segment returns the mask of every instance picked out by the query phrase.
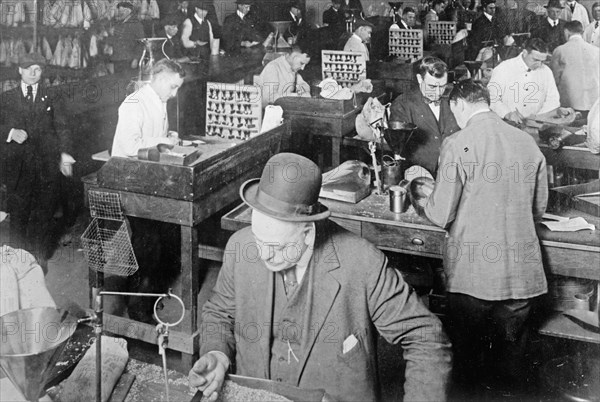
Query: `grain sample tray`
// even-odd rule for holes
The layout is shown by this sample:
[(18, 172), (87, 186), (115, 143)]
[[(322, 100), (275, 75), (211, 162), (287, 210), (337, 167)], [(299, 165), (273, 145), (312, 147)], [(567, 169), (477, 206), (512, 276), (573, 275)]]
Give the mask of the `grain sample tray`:
[(432, 43), (439, 44), (451, 44), (456, 34), (456, 22), (448, 21), (432, 21), (427, 24), (427, 33), (428, 41)]
[(246, 140), (260, 133), (262, 109), (259, 88), (254, 86), (229, 83), (225, 83), (207, 82), (206, 117), (206, 123), (205, 134), (208, 136), (218, 136), (228, 139), (241, 139)]
[(322, 50), (322, 71), (323, 79), (332, 78), (336, 80), (341, 87), (350, 87), (366, 77), (366, 60), (364, 55), (356, 52), (350, 52), (327, 50)]
[(412, 62), (421, 59), (423, 56), (423, 31), (414, 29), (400, 29), (395, 23), (389, 30), (389, 55), (399, 57), (403, 59), (409, 60)]

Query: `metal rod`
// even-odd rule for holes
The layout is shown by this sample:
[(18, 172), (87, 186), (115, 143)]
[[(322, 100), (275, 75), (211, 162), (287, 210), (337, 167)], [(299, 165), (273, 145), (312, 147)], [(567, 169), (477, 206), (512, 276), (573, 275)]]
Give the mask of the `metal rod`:
[(169, 384), (167, 368), (166, 353), (166, 349), (163, 349), (162, 357), (163, 369), (164, 376), (165, 382), (166, 397), (166, 401), (168, 402), (170, 401), (170, 397)]
[(32, 24), (33, 22), (33, 46), (34, 52), (37, 51), (37, 39), (38, 29), (37, 25), (38, 21), (38, 0), (34, 0), (33, 5), (33, 9), (34, 11)]
[(150, 297), (170, 297), (170, 294), (166, 293), (159, 294), (155, 293), (145, 293), (125, 292), (103, 291), (102, 290), (99, 294), (103, 296), (106, 295), (128, 296)]
[(95, 296), (95, 309), (96, 319), (94, 329), (95, 327), (96, 347), (96, 402), (102, 402), (102, 392), (101, 388), (102, 384), (102, 349), (101, 344), (102, 336), (103, 316), (102, 293), (103, 292), (98, 289), (97, 293), (93, 296)]

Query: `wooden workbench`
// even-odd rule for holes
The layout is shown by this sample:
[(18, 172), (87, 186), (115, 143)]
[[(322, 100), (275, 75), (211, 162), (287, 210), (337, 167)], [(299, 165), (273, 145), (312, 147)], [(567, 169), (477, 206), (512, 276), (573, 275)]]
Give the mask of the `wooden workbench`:
[[(173, 288), (174, 293), (182, 298), (186, 309), (184, 320), (170, 332), (169, 348), (182, 352), (184, 370), (190, 369), (198, 350), (197, 315), (197, 298), (200, 287), (201, 270), (198, 243), (198, 232), (203, 221), (237, 199), (240, 185), (248, 179), (260, 176), (264, 165), (271, 156), (288, 148), (290, 132), (288, 123), (246, 141), (222, 139), (218, 137), (198, 137), (207, 143), (199, 146), (202, 156), (191, 166), (174, 166), (128, 158), (111, 158), (97, 173), (86, 180), (86, 196), (89, 189), (119, 194), (123, 212), (128, 216), (176, 224), (180, 226), (181, 244), (181, 270), (179, 278)], [(151, 343), (156, 343), (155, 326), (108, 314), (103, 314), (106, 331)]]
[[(389, 200), (387, 196), (373, 194), (356, 204), (323, 199), (319, 200), (330, 209), (332, 221), (368, 240), (381, 249), (406, 254), (411, 254), (441, 259), (445, 245), (446, 231), (436, 226), (425, 218), (418, 216), (412, 207), (402, 214), (395, 214), (389, 211)], [(594, 224), (598, 230), (584, 230), (576, 232), (552, 232), (540, 223), (535, 227), (541, 243), (542, 256), (547, 273), (595, 280), (600, 282), (600, 217), (588, 215), (575, 210), (562, 211), (560, 215), (572, 217), (582, 216), (590, 223)], [(541, 332), (550, 335), (600, 343), (600, 335), (581, 329), (562, 315), (557, 315), (547, 321)], [(250, 224), (250, 208), (242, 204), (222, 218), (222, 229), (234, 231)]]

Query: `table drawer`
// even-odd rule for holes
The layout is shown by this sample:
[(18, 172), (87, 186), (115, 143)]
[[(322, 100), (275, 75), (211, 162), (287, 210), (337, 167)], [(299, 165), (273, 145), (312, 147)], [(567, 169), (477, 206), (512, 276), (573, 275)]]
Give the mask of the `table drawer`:
[(412, 227), (393, 226), (369, 222), (363, 222), (362, 229), (362, 236), (375, 244), (379, 247), (405, 253), (422, 255), (437, 258), (442, 258), (442, 254), (445, 241), (445, 232), (443, 231), (421, 229)]

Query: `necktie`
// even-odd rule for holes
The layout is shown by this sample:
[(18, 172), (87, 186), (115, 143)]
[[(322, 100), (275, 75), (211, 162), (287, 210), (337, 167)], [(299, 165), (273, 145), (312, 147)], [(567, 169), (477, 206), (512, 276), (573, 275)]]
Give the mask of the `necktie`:
[(33, 103), (33, 89), (31, 85), (28, 85), (27, 88), (26, 101), (29, 103)]
[(292, 88), (292, 93), (296, 93), (297, 91), (297, 83), (298, 73), (297, 71), (294, 75), (294, 80)]
[(436, 101), (433, 101), (428, 98), (424, 97), (423, 98), (424, 102), (427, 104), (434, 104), (435, 106), (439, 106), (441, 102), (441, 98)]
[(572, 14), (574, 12), (575, 4), (576, 3), (571, 3), (573, 4), (569, 4)]
[(596, 30), (599, 26), (599, 21), (596, 21), (595, 24), (595, 28)]
[(286, 293), (288, 297), (293, 293), (296, 288), (298, 284), (296, 274), (296, 269), (297, 268), (293, 267), (284, 271), (284, 284)]

